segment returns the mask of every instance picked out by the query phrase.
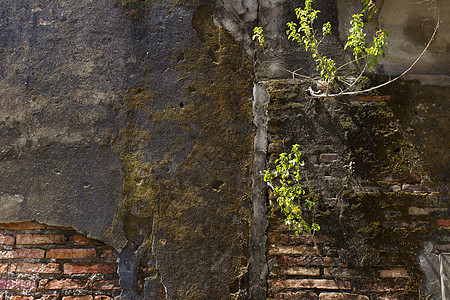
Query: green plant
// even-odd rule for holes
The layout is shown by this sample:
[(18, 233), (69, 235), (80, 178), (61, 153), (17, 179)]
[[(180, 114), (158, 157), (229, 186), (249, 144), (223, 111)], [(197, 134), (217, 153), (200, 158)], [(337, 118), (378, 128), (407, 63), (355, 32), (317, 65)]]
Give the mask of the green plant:
[[(299, 145), (295, 144), (289, 154), (285, 153), (281, 153), (275, 163), (276, 170), (272, 172), (265, 169), (264, 180), (272, 189), (275, 197), (280, 208), (285, 217), (285, 223), (297, 234), (306, 233), (312, 235), (321, 228), (315, 221), (315, 213), (318, 202), (318, 198), (312, 193), (308, 183), (306, 172), (304, 169), (304, 162), (301, 158), (301, 153), (299, 149)], [(304, 216), (304, 212), (309, 212), (311, 221), (309, 223)], [(306, 189), (302, 186), (306, 184)], [(304, 179), (302, 176), (304, 173)]]
[(252, 37), (253, 40), (258, 40), (260, 46), (263, 50), (264, 52), (264, 41), (263, 28), (261, 27), (256, 27), (253, 29), (254, 35)]
[[(287, 23), (288, 29), (286, 32), (289, 39), (296, 41), (304, 46), (305, 50), (310, 53), (316, 64), (316, 68), (324, 82), (322, 85), (329, 94), (331, 87), (336, 87), (341, 81), (337, 73), (341, 70), (343, 66), (337, 67), (334, 60), (320, 53), (319, 46), (323, 42), (327, 35), (331, 35), (331, 26), (330, 22), (326, 22), (322, 27), (321, 33), (313, 27), (320, 11), (312, 7), (314, 0), (305, 0), (304, 8), (297, 8), (295, 11), (299, 23), (291, 22)], [(367, 46), (366, 37), (364, 30), (363, 13), (352, 15), (353, 19), (350, 22), (351, 26), (349, 30), (350, 34), (346, 43), (344, 49), (353, 48), (354, 61), (361, 67), (361, 62), (366, 61), (361, 70), (373, 70), (377, 65), (379, 56), (384, 57), (385, 53), (385, 48), (388, 44), (387, 40), (388, 32), (383, 30), (378, 31), (370, 47)], [(366, 4), (363, 10), (370, 14), (374, 11), (374, 6), (369, 6), (370, 2), (362, 0)]]
[[(316, 70), (319, 72), (321, 80), (316, 80), (309, 76), (292, 71), (287, 71), (292, 74), (293, 78), (298, 77), (315, 83), (318, 91), (309, 88), (310, 96), (317, 97), (334, 97), (342, 95), (357, 94), (367, 92), (373, 90), (390, 83), (398, 79), (407, 73), (417, 63), (427, 50), (437, 31), (440, 24), (439, 13), (437, 9), (437, 21), (434, 31), (425, 48), (413, 64), (399, 76), (379, 85), (362, 90), (353, 90), (358, 82), (366, 71), (372, 71), (377, 67), (379, 58), (385, 57), (385, 50), (389, 43), (387, 40), (389, 33), (384, 30), (378, 30), (370, 43), (366, 41), (366, 34), (364, 31), (364, 16), (371, 17), (376, 10), (376, 7), (372, 0), (361, 0), (364, 7), (360, 14), (354, 14), (350, 23), (349, 35), (346, 43), (343, 49), (352, 49), (354, 60), (346, 63), (338, 67), (333, 59), (322, 54), (320, 46), (324, 39), (332, 33), (332, 28), (330, 22), (327, 22), (323, 25), (321, 30), (316, 29), (314, 24), (320, 12), (312, 7), (314, 0), (305, 0), (304, 7), (295, 9), (297, 22), (292, 21), (287, 23), (288, 28), (286, 32), (289, 40), (295, 41), (302, 45), (306, 51), (310, 53), (316, 64)], [(352, 63), (356, 64), (360, 70), (359, 75), (348, 80), (343, 74), (345, 67)], [(264, 52), (264, 35), (262, 27), (254, 27), (253, 41), (257, 39)]]
[(320, 40), (317, 39), (318, 30), (314, 29), (314, 23), (320, 11), (312, 8), (312, 4), (314, 0), (305, 0), (305, 7), (294, 9), (299, 23), (291, 22), (287, 22), (288, 29), (286, 32), (289, 39), (296, 41), (300, 44), (302, 44), (307, 52), (311, 52), (312, 57), (316, 62), (316, 69), (320, 72), (320, 76), (328, 83), (329, 83), (335, 80), (336, 66), (334, 60), (321, 54), (319, 50), (319, 46), (327, 35), (331, 34), (331, 24), (328, 22), (323, 25), (322, 30), (322, 36)]

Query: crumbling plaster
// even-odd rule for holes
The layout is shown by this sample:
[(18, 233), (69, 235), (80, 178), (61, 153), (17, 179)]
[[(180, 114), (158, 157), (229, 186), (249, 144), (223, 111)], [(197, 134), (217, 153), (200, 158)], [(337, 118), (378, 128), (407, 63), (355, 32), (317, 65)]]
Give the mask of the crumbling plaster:
[[(258, 217), (261, 227), (249, 229), (252, 220), (251, 175), (253, 160), (262, 159), (263, 151), (253, 157), (253, 138), (256, 130), (252, 122), (252, 97), (267, 101), (262, 85), (257, 84), (252, 95), (253, 81), (290, 77), (283, 69), (301, 69), (313, 75), (315, 67), (303, 50), (285, 38), (285, 23), (295, 18), (293, 11), (299, 1), (266, 0), (224, 1), (163, 1), (107, 0), (51, 1), (3, 0), (0, 4), (0, 169), (0, 188), (1, 222), (17, 222), (33, 219), (47, 224), (71, 226), (89, 236), (103, 240), (123, 253), (119, 260), (124, 299), (143, 298), (195, 299), (248, 296), (248, 281), (263, 285), (263, 280), (247, 277), (251, 255), (258, 263), (252, 277), (265, 268), (261, 252), (252, 253), (265, 237), (248, 231), (265, 228), (264, 213)], [(416, 23), (418, 8), (405, 0), (385, 0), (379, 13), (379, 24), (391, 31), (392, 58), (382, 62), (392, 75), (406, 66), (429, 34), (428, 11)], [(324, 52), (338, 61), (344, 61), (350, 57), (342, 48), (343, 12), (350, 11), (355, 1), (317, 1), (317, 7), (323, 12), (318, 21), (331, 20), (333, 26), (340, 29), (324, 45)], [(448, 41), (448, 21), (444, 20), (437, 39), (415, 72), (447, 77), (448, 73), (447, 45)], [(251, 37), (255, 25), (265, 27), (267, 44), (266, 53), (256, 49)], [(139, 267), (155, 268), (143, 291), (137, 291), (135, 284)], [(266, 200), (261, 187), (252, 194), (260, 213)], [(437, 2), (443, 16), (450, 6), (443, 0)], [(253, 291), (260, 296), (265, 287), (261, 286)], [(403, 48), (406, 40), (412, 47)], [(252, 179), (261, 180), (255, 172)], [(391, 14), (401, 12), (398, 18)]]

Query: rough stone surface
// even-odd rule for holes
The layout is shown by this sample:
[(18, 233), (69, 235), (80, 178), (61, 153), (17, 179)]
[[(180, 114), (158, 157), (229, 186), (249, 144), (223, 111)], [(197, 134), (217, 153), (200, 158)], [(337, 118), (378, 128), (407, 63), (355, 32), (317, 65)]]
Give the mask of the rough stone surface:
[[(247, 290), (248, 238), (251, 215), (251, 182), (253, 130), (252, 117), (252, 63), (242, 48), (228, 32), (214, 25), (214, 4), (207, 1), (112, 1), (36, 2), (7, 0), (0, 3), (1, 20), (0, 27), (0, 89), (0, 188), (1, 222), (16, 222), (34, 220), (51, 225), (72, 226), (83, 234), (100, 239), (120, 250), (119, 269), (123, 299), (203, 299), (243, 297)], [(241, 15), (254, 8), (254, 4), (242, 3), (241, 9), (228, 2), (225, 6)], [(65, 264), (64, 271), (73, 272), (76, 266)]]
[[(284, 91), (274, 79), (292, 77), (282, 68), (293, 71), (299, 68), (307, 75), (317, 76), (314, 64), (303, 48), (285, 38), (286, 22), (295, 20), (294, 10), (300, 3), (292, 0), (166, 0), (37, 1), (19, 0), (2, 0), (0, 7), (0, 222), (38, 221), (46, 224), (73, 227), (82, 234), (102, 240), (120, 251), (118, 255), (122, 299), (265, 299), (265, 284), (269, 266), (266, 261), (266, 195), (260, 172), (265, 168), (267, 146), (272, 153), (269, 163), (295, 141), (303, 147), (313, 189), (326, 201), (323, 217), (333, 221), (341, 220), (350, 227), (333, 227), (329, 235), (343, 235), (339, 251), (323, 246), (331, 255), (323, 258), (297, 257), (293, 260), (282, 258), (280, 262), (302, 266), (313, 264), (319, 268), (371, 265), (380, 259), (366, 240), (374, 241), (377, 231), (393, 228), (421, 231), (427, 219), (441, 213), (436, 226), (447, 222), (440, 211), (409, 216), (414, 222), (399, 220), (408, 213), (397, 202), (404, 200), (406, 207), (421, 207), (426, 200), (442, 207), (448, 175), (447, 141), (441, 137), (448, 134), (448, 89), (422, 85), (415, 81), (384, 89), (381, 96), (370, 95), (355, 99), (322, 101), (306, 100), (297, 81), (291, 80)], [(396, 74), (418, 53), (429, 35), (433, 21), (429, 11), (408, 0), (384, 0), (369, 27), (369, 34), (382, 26), (391, 31), (391, 55), (376, 72)], [(324, 53), (341, 64), (352, 57), (342, 49), (350, 13), (357, 12), (359, 0), (326, 0), (314, 2), (321, 12), (316, 29), (329, 20), (335, 29), (330, 38), (321, 44)], [(437, 39), (415, 71), (415, 78), (427, 83), (448, 83), (448, 21), (444, 21)], [(254, 25), (265, 27), (266, 47), (264, 52), (250, 39)], [(35, 249), (27, 251), (1, 250), (0, 257), (43, 255)], [(351, 184), (354, 193), (365, 193), (363, 205), (355, 195), (348, 195), (349, 206), (343, 207), (342, 191)], [(286, 113), (264, 116), (269, 95)], [(380, 221), (387, 213), (374, 210), (370, 201), (382, 202), (390, 212), (399, 212), (384, 223)], [(317, 300), (315, 292), (283, 292), (275, 297), (310, 297)], [(400, 196), (392, 205), (393, 190), (401, 194), (405, 185), (417, 192), (414, 197)], [(89, 272), (91, 266), (66, 265), (64, 271)], [(439, 0), (441, 15), (448, 15), (449, 6)], [(370, 237), (351, 234), (362, 227)], [(15, 241), (3, 236), (2, 243), (6, 247)], [(402, 175), (421, 174), (406, 182)], [(72, 243), (89, 244), (89, 240), (74, 239)], [(266, 120), (272, 135), (267, 141)], [(2, 278), (4, 286), (17, 285)], [(377, 211), (364, 220), (367, 210)], [(376, 178), (390, 179), (375, 184)], [(283, 135), (286, 128), (290, 137), (285, 139)], [(380, 189), (385, 192), (369, 196)], [(252, 95), (255, 104), (252, 117)]]
[[(304, 183), (319, 197), (319, 207), (315, 218), (321, 227), (319, 233), (330, 238), (317, 244), (315, 251), (308, 252), (302, 249), (311, 249), (306, 238), (295, 237), (292, 230), (283, 224), (284, 216), (275, 201), (269, 196), (272, 205), (269, 220), (269, 295), (274, 297), (281, 293), (302, 291), (308, 289), (304, 282), (317, 283), (315, 287), (321, 292), (333, 287), (327, 280), (340, 278), (353, 288), (349, 295), (338, 293), (323, 296), (346, 299), (375, 298), (387, 293), (395, 299), (416, 299), (421, 294), (440, 299), (442, 285), (437, 252), (448, 244), (447, 216), (448, 212), (447, 171), (448, 159), (444, 158), (448, 143), (441, 137), (448, 136), (447, 122), (448, 114), (446, 96), (449, 92), (448, 87), (420, 85), (417, 81), (404, 81), (380, 90), (378, 95), (370, 95), (337, 99), (313, 99), (302, 93), (303, 82), (289, 79), (265, 81), (271, 99), (268, 108), (268, 167), (273, 169), (275, 160), (280, 152), (289, 152), (292, 144), (299, 144), (305, 164), (308, 181)], [(320, 269), (318, 273), (312, 274), (293, 272), (292, 267), (313, 267)], [(422, 242), (426, 239), (433, 240), (421, 251)], [(413, 193), (407, 185), (421, 186)], [(303, 215), (309, 221), (310, 212), (305, 211)]]
[[(56, 2), (2, 1), (0, 5), (1, 16), (1, 46), (0, 61), (1, 67), (0, 130), (1, 134), (0, 153), (0, 201), (3, 211), (1, 221), (17, 222), (34, 219), (47, 224), (70, 225), (81, 231), (100, 238), (110, 225), (120, 202), (122, 181), (120, 162), (109, 146), (115, 123), (114, 108), (121, 100), (124, 91), (129, 84), (125, 61), (133, 45), (127, 32), (131, 30), (129, 23), (109, 1), (94, 2), (78, 1), (71, 4)], [(116, 240), (108, 242), (119, 248), (124, 246), (125, 240), (119, 230)], [(100, 18), (96, 16), (103, 13), (104, 17)]]

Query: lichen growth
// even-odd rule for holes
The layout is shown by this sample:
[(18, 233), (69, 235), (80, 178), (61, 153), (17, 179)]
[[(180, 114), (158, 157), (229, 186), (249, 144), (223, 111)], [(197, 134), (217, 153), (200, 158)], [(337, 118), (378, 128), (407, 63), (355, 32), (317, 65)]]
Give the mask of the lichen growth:
[[(230, 295), (241, 295), (241, 266), (246, 266), (249, 256), (247, 243), (251, 213), (251, 203), (250, 199), (253, 131), (252, 120), (252, 63), (229, 33), (213, 26), (213, 6), (200, 6), (194, 14), (192, 23), (195, 30), (188, 37), (185, 48), (175, 50), (169, 66), (177, 72), (176, 84), (180, 87), (179, 98), (168, 100), (156, 91), (149, 91), (149, 84), (142, 84), (129, 89), (125, 95), (123, 106), (118, 110), (122, 126), (111, 144), (123, 164), (123, 193), (125, 198), (122, 209), (116, 216), (116, 226), (123, 226), (127, 219), (153, 223), (153, 228), (140, 231), (133, 227), (127, 227), (127, 237), (131, 240), (153, 241), (151, 251), (157, 259), (166, 261), (157, 268), (171, 292), (172, 297), (186, 299), (225, 298)], [(157, 134), (168, 134), (163, 139)], [(152, 82), (148, 79), (141, 82)]]
[(371, 177), (378, 176), (382, 174), (401, 174), (420, 173), (424, 172), (422, 165), (421, 158), (413, 143), (405, 135), (398, 119), (395, 117), (391, 107), (386, 102), (379, 102), (359, 103), (357, 102), (352, 104), (349, 113), (341, 116), (340, 123), (347, 139), (350, 143), (351, 155), (350, 159), (356, 163), (355, 171), (359, 176), (366, 177)]
[[(357, 292), (359, 285), (388, 282), (401, 286), (406, 283), (406, 291), (391, 291), (392, 296), (407, 299), (418, 299), (420, 286), (423, 276), (417, 259), (424, 241), (443, 242), (446, 231), (437, 226), (436, 219), (445, 218), (448, 211), (439, 209), (429, 214), (415, 214), (410, 212), (410, 208), (447, 208), (445, 185), (448, 161), (443, 154), (448, 147), (448, 141), (442, 138), (450, 129), (442, 127), (448, 123), (448, 102), (444, 103), (450, 89), (422, 86), (416, 82), (401, 82), (378, 92), (384, 97), (377, 97), (329, 99), (318, 101), (304, 97), (299, 90), (294, 90), (295, 83), (290, 80), (277, 80), (267, 84), (271, 99), (268, 124), (270, 147), (269, 167), (275, 151), (288, 147), (292, 143), (299, 143), (311, 157), (309, 164), (310, 183), (324, 194), (335, 188), (337, 193), (321, 201), (317, 222), (321, 225), (321, 233), (336, 238), (332, 245), (323, 248), (327, 255), (337, 256), (351, 267), (369, 274), (364, 278), (350, 278)], [(395, 266), (405, 268), (409, 278), (383, 279), (373, 275), (374, 271)], [(320, 153), (341, 153), (335, 162), (320, 162)], [(302, 104), (304, 109), (293, 111), (288, 108), (290, 102)], [(364, 295), (377, 296), (381, 292), (364, 290)], [(279, 216), (271, 215), (271, 223), (279, 222)], [(395, 177), (401, 182), (392, 182)], [(342, 171), (342, 165), (349, 171)], [(301, 82), (296, 85), (301, 88)]]
[[(422, 277), (422, 272), (417, 260), (417, 256), (423, 241), (435, 234), (438, 230), (435, 220), (436, 216), (424, 215), (409, 215), (408, 210), (410, 206), (425, 207), (432, 205), (429, 194), (421, 194), (402, 192), (394, 192), (392, 193), (363, 193), (359, 194), (347, 193), (343, 196), (346, 204), (341, 213), (340, 223), (347, 231), (346, 236), (359, 235), (361, 245), (350, 245), (352, 256), (348, 257), (350, 265), (354, 264), (370, 256), (371, 260), (365, 260), (369, 267), (395, 262), (406, 267), (409, 275), (405, 293), (411, 295), (418, 296)], [(385, 213), (389, 211), (396, 211), (401, 212), (398, 216), (387, 218)], [(365, 252), (360, 251), (363, 243), (366, 245)]]

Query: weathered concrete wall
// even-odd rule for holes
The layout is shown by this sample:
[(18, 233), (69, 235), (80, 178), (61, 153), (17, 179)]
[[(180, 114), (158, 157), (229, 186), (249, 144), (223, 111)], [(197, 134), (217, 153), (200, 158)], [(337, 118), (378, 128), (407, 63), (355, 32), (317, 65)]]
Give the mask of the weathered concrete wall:
[[(266, 200), (260, 172), (264, 167), (265, 127), (264, 106), (269, 97), (260, 81), (291, 77), (287, 71), (301, 68), (305, 74), (315, 76), (315, 67), (307, 54), (294, 43), (285, 40), (285, 23), (295, 19), (294, 10), (299, 2), (274, 0), (198, 1), (106, 0), (49, 1), (5, 0), (0, 3), (0, 188), (0, 222), (38, 221), (50, 225), (71, 226), (81, 233), (102, 240), (119, 251), (119, 276), (123, 299), (212, 299), (241, 298), (264, 299), (266, 290), (265, 277), (268, 267), (265, 257)], [(442, 182), (448, 164), (439, 157), (444, 154), (441, 132), (433, 127), (445, 128), (445, 117), (433, 115), (434, 107), (442, 105), (437, 95), (427, 102), (426, 95), (436, 90), (412, 83), (418, 93), (406, 94), (394, 102), (393, 114), (412, 117), (401, 124), (417, 124), (402, 128), (402, 136), (418, 147), (390, 148), (411, 154), (411, 164), (429, 182)], [(370, 142), (374, 137), (361, 135), (353, 130), (359, 120), (341, 120), (350, 127), (340, 132), (327, 117), (326, 110), (341, 109), (340, 103), (333, 107), (312, 106), (306, 111), (318, 119), (295, 129), (295, 137), (314, 122), (323, 122), (329, 130), (307, 136), (308, 147), (339, 144), (343, 153), (348, 154), (340, 134), (347, 131), (366, 152), (354, 152), (358, 165), (365, 168), (356, 175), (368, 180), (365, 170), (382, 173), (395, 165), (395, 154), (380, 152)], [(317, 8), (322, 11), (317, 25), (330, 20), (335, 29), (330, 39), (321, 44), (325, 53), (342, 63), (350, 58), (342, 46), (344, 23), (343, 11), (352, 11), (353, 1), (317, 0)], [(400, 25), (390, 16), (403, 1), (385, 1), (371, 29), (384, 24), (390, 28), (394, 49), (402, 48), (403, 37), (417, 47), (429, 33), (427, 25), (416, 35), (416, 27), (409, 26), (418, 9), (402, 5), (402, 20), (407, 20), (399, 36), (395, 31)], [(448, 39), (447, 34), (441, 34), (417, 73), (447, 76), (444, 49)], [(264, 26), (266, 34), (266, 52), (256, 49), (251, 37), (254, 25)], [(332, 182), (326, 187), (317, 181), (317, 190), (328, 198), (342, 189), (340, 183)], [(385, 61), (394, 67), (403, 66), (405, 62), (394, 56), (401, 51), (393, 50), (393, 61)], [(436, 118), (441, 121), (420, 126), (421, 119)], [(414, 107), (409, 105), (406, 116), (401, 103), (410, 104), (407, 99), (414, 99)], [(442, 15), (449, 10), (445, 2), (438, 1)], [(329, 176), (324, 168), (314, 176)], [(374, 161), (367, 153), (381, 155)], [(340, 168), (336, 176), (345, 176)], [(439, 32), (446, 32), (446, 22)], [(252, 117), (252, 95), (255, 99)]]
[[(123, 299), (220, 299), (244, 296), (248, 255), (248, 235), (251, 218), (251, 180), (253, 135), (252, 112), (252, 62), (230, 34), (214, 25), (212, 3), (192, 1), (23, 1), (0, 2), (1, 67), (0, 90), (0, 164), (1, 222), (36, 220), (45, 224), (71, 226), (80, 232), (102, 240), (119, 250), (119, 273)], [(138, 279), (145, 283), (139, 288), (136, 283)]]
[[(124, 91), (130, 84), (132, 61), (125, 61), (133, 56), (133, 47), (138, 45), (131, 36), (132, 25), (111, 2), (96, 2), (80, 1), (70, 4), (58, 2), (1, 1), (1, 90), (0, 123), (2, 135), (1, 150), (1, 169), (2, 221), (20, 221), (33, 219), (50, 224), (71, 225), (82, 231), (102, 239), (121, 203), (122, 170), (120, 162), (110, 146), (117, 122), (115, 110), (120, 104)], [(108, 241), (117, 248), (123, 247), (126, 241), (120, 230), (115, 241)], [(96, 16), (104, 12), (102, 20)]]
[[(447, 51), (450, 40), (449, 30), (450, 22), (446, 17), (449, 13), (450, 7), (446, 1), (383, 0), (375, 2), (378, 8), (371, 19), (366, 18), (366, 26), (367, 36), (371, 37), (380, 29), (387, 30), (389, 34), (389, 46), (386, 50), (386, 58), (381, 61), (376, 72), (385, 75), (398, 75), (405, 71), (418, 57), (431, 37), (439, 17), (440, 27), (438, 33), (426, 53), (408, 75), (419, 74), (423, 82), (426, 77), (422, 75), (441, 75), (448, 80), (448, 71), (450, 67)], [(350, 25), (351, 15), (361, 11), (362, 6), (360, 0), (338, 0), (339, 21), (339, 32), (340, 40), (344, 42), (347, 38)], [(434, 77), (434, 83), (445, 84), (445, 80)]]

